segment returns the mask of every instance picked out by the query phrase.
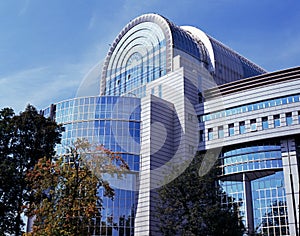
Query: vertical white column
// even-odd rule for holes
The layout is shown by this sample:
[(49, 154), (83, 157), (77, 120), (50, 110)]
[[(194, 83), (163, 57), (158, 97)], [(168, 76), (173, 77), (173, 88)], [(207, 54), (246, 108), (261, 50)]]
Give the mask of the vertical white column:
[(298, 169), (296, 151), (295, 143), (294, 139), (288, 139), (286, 140), (281, 140), (281, 147), (283, 167), (285, 187), (286, 191), (288, 218), (290, 235), (299, 236), (299, 182)]

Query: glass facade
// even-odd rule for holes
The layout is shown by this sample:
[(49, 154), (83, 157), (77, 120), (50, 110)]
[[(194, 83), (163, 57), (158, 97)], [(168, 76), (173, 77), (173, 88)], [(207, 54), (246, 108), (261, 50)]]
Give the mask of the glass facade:
[(300, 102), (300, 95), (298, 94), (299, 95), (294, 95), (285, 97), (268, 100), (241, 106), (220, 111), (209, 114), (204, 115), (199, 117), (201, 123), (202, 122), (217, 119), (221, 117), (227, 117), (233, 115), (261, 109), (278, 106), (283, 105), (290, 103)]
[[(104, 197), (103, 189), (99, 189), (98, 193), (103, 199), (103, 205), (104, 209), (101, 213), (102, 217), (94, 218), (94, 225), (91, 229), (94, 235), (134, 235), (134, 220), (136, 208), (136, 178), (139, 170), (140, 156), (140, 99), (136, 98), (128, 97), (100, 96), (101, 97), (90, 97), (78, 98), (65, 101), (56, 104), (55, 117), (56, 121), (65, 127), (65, 131), (62, 136), (62, 144), (57, 146), (57, 154), (61, 154), (65, 153), (65, 148), (69, 146), (78, 138), (84, 138), (95, 144), (103, 144), (105, 148), (117, 152), (127, 163), (133, 174), (126, 178), (126, 185), (121, 188), (116, 188), (114, 184), (112, 186), (115, 190), (114, 200)], [(113, 184), (117, 181), (111, 177), (103, 176)], [(43, 115), (49, 116), (50, 109), (46, 109)]]
[[(243, 217), (245, 224), (248, 220), (246, 215), (251, 215), (254, 220), (253, 225), (253, 230), (264, 235), (289, 235), (287, 212), (287, 208), (283, 170), (281, 152), (281, 146), (279, 142), (274, 141), (256, 144), (239, 146), (224, 149), (220, 156), (222, 174), (219, 182), (225, 192), (234, 199), (234, 201), (239, 203), (240, 207), (240, 215)], [(246, 200), (246, 195), (249, 198)]]
[(246, 59), (241, 57), (234, 52), (225, 47), (220, 43), (214, 39), (210, 38), (215, 55), (216, 68), (215, 75), (215, 80), (217, 84), (222, 84), (227, 82), (234, 81), (244, 78), (250, 77), (264, 73), (265, 71), (252, 63)]
[(282, 168), (281, 148), (280, 143), (276, 145), (260, 145), (247, 147), (243, 147), (224, 152), (222, 155), (222, 175), (238, 173), (246, 171), (250, 171), (257, 170), (275, 168)]
[(131, 29), (121, 38), (118, 44), (110, 57), (104, 79), (106, 80), (105, 95), (115, 95), (132, 94), (138, 97), (142, 97), (146, 96), (146, 89), (145, 84), (150, 82), (165, 75), (167, 71), (166, 64), (167, 53), (165, 36), (162, 30), (158, 24), (151, 22), (142, 22)]
[(253, 180), (251, 184), (252, 194), (252, 203), (254, 211), (254, 225), (258, 232), (260, 232), (264, 235), (289, 235), (288, 219), (286, 197), (284, 184), (284, 180), (283, 172), (279, 171), (274, 174), (259, 179)]

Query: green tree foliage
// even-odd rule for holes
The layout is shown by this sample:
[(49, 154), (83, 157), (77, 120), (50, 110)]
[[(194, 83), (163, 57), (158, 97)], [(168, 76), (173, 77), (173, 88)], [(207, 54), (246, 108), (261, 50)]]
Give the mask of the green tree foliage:
[(26, 215), (35, 217), (33, 231), (26, 235), (55, 235), (59, 236), (76, 235), (83, 235), (81, 236), (92, 235), (97, 230), (95, 227), (96, 218), (101, 217), (102, 201), (97, 192), (100, 187), (104, 188), (105, 195), (112, 198), (115, 193), (107, 181), (102, 178), (103, 174), (107, 174), (121, 176), (128, 170), (128, 166), (119, 155), (106, 149), (102, 146), (93, 146), (84, 140), (78, 140), (74, 143), (74, 147), (69, 148), (69, 152), (56, 160), (52, 161), (45, 159), (40, 159), (38, 163), (33, 170), (28, 172), (27, 176), (31, 186), (33, 200), (27, 210)]
[[(222, 205), (221, 197), (228, 197), (220, 188), (217, 184), (216, 179), (218, 170), (215, 165), (205, 176), (199, 176), (198, 172), (203, 160), (203, 156), (197, 155), (185, 171), (178, 177), (171, 182), (161, 187), (158, 193), (158, 202), (157, 209), (160, 229), (163, 235), (207, 235), (217, 236), (226, 235), (230, 236), (239, 235), (243, 235), (244, 227), (238, 214), (238, 206), (235, 204)], [(180, 168), (175, 166), (173, 170), (175, 174)]]
[(53, 121), (40, 115), (33, 106), (28, 105), (24, 112), (22, 112), (17, 116), (11, 108), (5, 108), (0, 111), (0, 235), (10, 234), (18, 236), (22, 234), (21, 229), (23, 225), (23, 221), (21, 215), (23, 205), (28, 199), (28, 184), (25, 179), (26, 175), (26, 171), (32, 169), (40, 157), (51, 158), (54, 154), (54, 148), (56, 144), (60, 142), (62, 127), (58, 125)]

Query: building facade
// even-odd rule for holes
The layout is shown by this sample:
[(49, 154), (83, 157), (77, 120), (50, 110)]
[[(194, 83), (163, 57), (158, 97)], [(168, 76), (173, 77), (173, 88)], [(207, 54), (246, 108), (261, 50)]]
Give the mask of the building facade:
[[(299, 227), (299, 156), (300, 100), (300, 84), (299, 79), (300, 67), (266, 74), (222, 85), (206, 91), (206, 100), (203, 104), (204, 114), (199, 116), (200, 135), (202, 135), (198, 149), (204, 151), (221, 147), (220, 154), (222, 174), (220, 178), (220, 183), (225, 191), (241, 204), (241, 213), (244, 217), (245, 223), (250, 233), (256, 231), (261, 232), (265, 235), (298, 235)], [(222, 101), (222, 110), (215, 105), (216, 101)]]
[(66, 131), (62, 133), (62, 143), (56, 147), (57, 155), (64, 154), (68, 147), (78, 139), (86, 139), (92, 144), (102, 144), (106, 148), (115, 152), (123, 158), (130, 168), (130, 172), (123, 179), (108, 177), (103, 174), (103, 177), (109, 179), (111, 186), (115, 191), (114, 201), (104, 196), (103, 188), (99, 189), (98, 193), (103, 199), (103, 205), (104, 209), (99, 216), (94, 219), (91, 229), (94, 235), (134, 235), (134, 220), (136, 212), (137, 177), (139, 172), (140, 158), (140, 99), (133, 97), (107, 96), (88, 97), (76, 98), (62, 101), (44, 110), (44, 116), (50, 117), (54, 118), (57, 122), (63, 124)]
[[(172, 164), (182, 164), (182, 173), (197, 151), (211, 153), (222, 160), (222, 175), (219, 180), (225, 191), (241, 203), (241, 213), (249, 233), (259, 230), (267, 235), (280, 231), (282, 235), (294, 235), (299, 221), (296, 210), (299, 200), (297, 153), (298, 101), (297, 93), (299, 73), (297, 69), (267, 74), (266, 71), (195, 27), (187, 26), (179, 27), (162, 16), (155, 14), (145, 14), (134, 19), (125, 26), (110, 47), (103, 66), (99, 91), (99, 96), (70, 99), (53, 105), (44, 111), (45, 115), (50, 116), (67, 128), (63, 136), (62, 145), (58, 147), (58, 153), (64, 153), (64, 147), (69, 145), (78, 138), (87, 138), (90, 142), (103, 144), (107, 148), (120, 153), (132, 169), (132, 175), (121, 183), (111, 179), (116, 189), (116, 198), (113, 202), (106, 199), (102, 218), (94, 223), (100, 228), (93, 233), (96, 235), (160, 235), (155, 216), (156, 190), (164, 184), (163, 180)], [(285, 212), (278, 216), (279, 211)]]

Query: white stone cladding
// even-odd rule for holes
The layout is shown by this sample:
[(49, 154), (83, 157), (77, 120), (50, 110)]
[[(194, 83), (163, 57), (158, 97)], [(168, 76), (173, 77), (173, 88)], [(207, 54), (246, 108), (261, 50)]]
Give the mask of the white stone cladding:
[[(188, 60), (182, 60), (178, 55), (174, 60), (174, 65), (177, 65), (173, 72), (148, 84), (147, 85), (147, 96), (142, 99), (141, 116), (142, 125), (141, 132), (141, 155), (140, 176), (139, 193), (135, 223), (135, 235), (153, 235), (160, 235), (157, 226), (157, 221), (155, 215), (156, 189), (162, 185), (165, 176), (170, 174), (168, 172), (172, 165), (182, 165), (182, 173), (193, 157), (198, 147), (198, 121), (194, 107), (198, 100), (197, 96), (199, 83), (199, 74), (204, 73), (201, 69), (194, 71), (189, 70), (187, 66)], [(172, 173), (174, 178), (181, 173)], [(195, 68), (202, 68), (194, 65), (189, 64)], [(161, 94), (158, 93), (158, 86), (161, 90)]]

